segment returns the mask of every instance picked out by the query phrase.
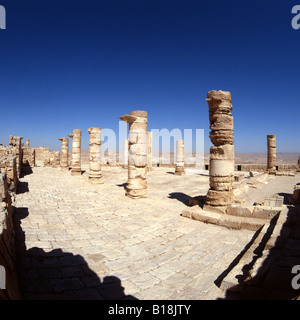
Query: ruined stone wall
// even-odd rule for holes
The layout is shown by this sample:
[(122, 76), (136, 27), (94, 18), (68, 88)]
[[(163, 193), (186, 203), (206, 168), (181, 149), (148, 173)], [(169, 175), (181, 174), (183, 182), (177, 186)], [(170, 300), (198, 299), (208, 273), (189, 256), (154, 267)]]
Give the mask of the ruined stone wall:
[(10, 136), (9, 139), (9, 155), (16, 156), (16, 166), (18, 178), (20, 176), (22, 163), (22, 142), (21, 142), (23, 138), (21, 137), (14, 136)]
[(16, 165), (16, 157), (14, 156), (6, 156), (0, 158), (0, 173), (2, 174), (6, 174), (7, 178), (8, 188), (9, 191), (15, 193), (16, 191), (18, 180), (17, 170)]
[(35, 167), (36, 165), (35, 153), (35, 149), (33, 148), (27, 147), (23, 147), (22, 150), (23, 153), (22, 158), (22, 166), (24, 166)]
[(1, 281), (0, 292), (0, 300), (11, 300), (22, 299), (18, 284), (17, 278), (16, 263), (16, 259), (14, 239), (14, 229), (12, 217), (13, 212), (11, 200), (11, 196), (9, 190), (9, 186), (8, 182), (7, 175), (2, 173), (0, 176), (0, 195), (1, 199), (0, 214), (0, 252), (1, 280), (5, 279), (4, 280), (4, 288), (3, 285), (3, 281)]
[[(267, 165), (255, 164), (235, 164), (235, 171), (243, 171), (248, 172), (246, 171), (266, 172), (267, 170)], [(276, 166), (276, 168), (278, 172), (283, 171), (297, 171), (299, 165), (295, 164), (296, 165), (290, 164), (280, 164)], [(205, 164), (205, 169), (208, 170), (209, 168), (209, 164)]]
[(48, 163), (50, 159), (51, 155), (50, 150), (49, 148), (42, 147), (38, 147), (36, 148), (35, 149), (35, 157), (36, 165), (39, 166), (45, 166), (45, 163)]
[(19, 178), (21, 170), (22, 162), (22, 153), (23, 155), (22, 148), (21, 137), (10, 136), (9, 139), (9, 146), (5, 146), (1, 145), (0, 148), (0, 158), (6, 157), (8, 158), (15, 157), (16, 165), (16, 173), (18, 178)]

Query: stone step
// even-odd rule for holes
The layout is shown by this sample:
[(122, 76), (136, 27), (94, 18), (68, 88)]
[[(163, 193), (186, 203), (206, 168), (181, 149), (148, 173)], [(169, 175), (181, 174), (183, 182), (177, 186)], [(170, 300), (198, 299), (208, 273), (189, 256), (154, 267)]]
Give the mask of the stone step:
[[(277, 223), (279, 219), (280, 214), (263, 224), (265, 225), (257, 231), (252, 240), (249, 244), (248, 249), (247, 246), (239, 259), (237, 264), (233, 267), (219, 283), (218, 286), (223, 290), (228, 290), (234, 292), (241, 291), (243, 287), (246, 280), (248, 281), (257, 274), (257, 270), (260, 270), (260, 274), (263, 274), (261, 268), (265, 259), (264, 250), (271, 248), (269, 242), (272, 241), (274, 232), (277, 234), (276, 229)], [(264, 268), (268, 267), (265, 263)]]
[(205, 223), (209, 223), (214, 224), (232, 229), (244, 229), (256, 231), (270, 221), (268, 219), (254, 218), (250, 217), (229, 215), (222, 213), (213, 212), (213, 211), (204, 210), (200, 207), (191, 207), (193, 208), (188, 208), (183, 211), (181, 215), (185, 217), (200, 221)]

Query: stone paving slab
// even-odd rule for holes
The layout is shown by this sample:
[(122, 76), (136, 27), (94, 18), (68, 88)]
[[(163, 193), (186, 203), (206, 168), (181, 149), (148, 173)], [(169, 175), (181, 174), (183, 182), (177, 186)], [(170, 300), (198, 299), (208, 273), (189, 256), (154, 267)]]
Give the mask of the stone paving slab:
[(226, 269), (252, 238), (254, 231), (242, 230), (230, 230), (219, 226), (206, 224), (181, 217), (181, 212), (185, 209), (188, 198), (207, 193), (208, 177), (194, 172), (183, 177), (176, 177), (169, 173), (170, 168), (155, 168), (148, 175), (149, 198), (135, 200), (125, 197), (124, 183), (127, 179), (127, 170), (119, 167), (102, 167), (104, 185), (89, 185), (87, 171), (81, 176), (71, 176), (70, 172), (55, 168), (47, 168), (35, 167), (32, 174), (22, 177), (16, 200), (15, 220), (18, 257), (22, 289), (26, 299), (119, 299), (124, 298), (149, 299), (215, 299), (224, 297), (224, 293), (214, 283), (221, 273)]

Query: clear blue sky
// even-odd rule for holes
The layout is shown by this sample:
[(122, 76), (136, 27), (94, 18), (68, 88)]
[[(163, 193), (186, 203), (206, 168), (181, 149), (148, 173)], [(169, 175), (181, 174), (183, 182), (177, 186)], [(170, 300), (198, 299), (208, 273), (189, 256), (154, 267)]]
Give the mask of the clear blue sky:
[(205, 152), (210, 148), (208, 110), (206, 95), (210, 89), (230, 91), (232, 96), (236, 152), (266, 152), (266, 134), (277, 134), (277, 152), (300, 152), (300, 110), (299, 106), (300, 82), (300, 30), (294, 30), (291, 25), (292, 7), (300, 2), (284, 0), (275, 1), (257, 0), (232, 1), (228, 0), (196, 1), (182, 0), (0, 0), (0, 4), (6, 8), (7, 30), (0, 30), (0, 100), (1, 112), (0, 143), (7, 145), (9, 134), (22, 136), (31, 140), (31, 147), (48, 146), (54, 149), (60, 149), (59, 137), (65, 136), (75, 128), (83, 129), (83, 148), (88, 149), (87, 128), (93, 126), (118, 130), (119, 116), (138, 109), (148, 111), (148, 129), (205, 129)]

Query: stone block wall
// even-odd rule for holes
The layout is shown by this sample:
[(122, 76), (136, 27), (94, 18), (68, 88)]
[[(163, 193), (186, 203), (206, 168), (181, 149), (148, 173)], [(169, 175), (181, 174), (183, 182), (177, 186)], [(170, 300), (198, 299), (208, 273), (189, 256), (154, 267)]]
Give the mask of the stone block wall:
[(48, 148), (42, 147), (38, 147), (36, 148), (35, 149), (35, 161), (37, 166), (43, 166), (47, 165), (50, 160), (51, 154), (50, 149)]
[(31, 167), (35, 167), (36, 165), (35, 152), (35, 148), (25, 147), (23, 147), (22, 150), (23, 154), (22, 159), (22, 166)]
[(3, 281), (1, 281), (0, 294), (0, 300), (11, 300), (22, 299), (18, 284), (18, 281), (16, 267), (16, 258), (14, 240), (14, 229), (12, 217), (13, 210), (12, 208), (11, 197), (9, 191), (9, 186), (7, 176), (4, 172), (0, 176), (0, 198), (1, 202), (0, 211), (0, 252), (1, 280), (4, 280), (5, 287), (3, 287)]
[(10, 136), (9, 139), (9, 148), (8, 146), (9, 151), (8, 155), (16, 156), (16, 166), (18, 178), (20, 176), (22, 163), (22, 142), (21, 142), (23, 138), (22, 137)]
[(2, 174), (6, 174), (8, 186), (8, 190), (13, 193), (17, 192), (16, 191), (18, 180), (17, 170), (16, 163), (16, 156), (7, 156), (0, 158), (0, 173)]

